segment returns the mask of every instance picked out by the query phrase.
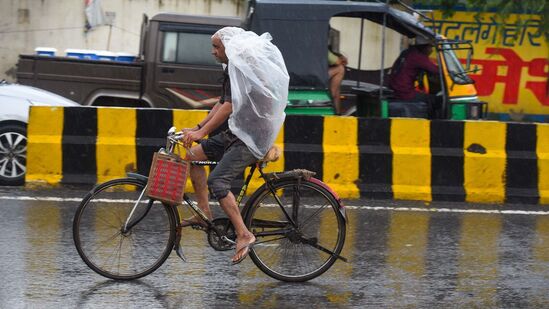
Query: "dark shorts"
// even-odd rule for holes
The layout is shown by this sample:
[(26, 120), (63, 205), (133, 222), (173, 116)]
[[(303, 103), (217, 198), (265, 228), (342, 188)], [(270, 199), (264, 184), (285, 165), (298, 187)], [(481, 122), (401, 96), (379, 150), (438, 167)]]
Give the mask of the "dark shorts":
[(242, 174), (246, 167), (258, 161), (245, 144), (228, 130), (200, 142), (204, 152), (209, 160), (214, 161), (218, 161), (218, 164), (210, 174), (208, 178), (208, 186), (211, 193), (217, 200), (226, 197), (230, 190), (232, 181), (238, 176)]

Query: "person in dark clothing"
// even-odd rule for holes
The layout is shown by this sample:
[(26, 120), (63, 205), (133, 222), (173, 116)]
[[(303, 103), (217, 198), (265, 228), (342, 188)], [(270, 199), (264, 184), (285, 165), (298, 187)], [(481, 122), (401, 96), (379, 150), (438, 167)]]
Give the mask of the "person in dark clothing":
[(399, 56), (392, 67), (389, 79), (389, 88), (394, 91), (394, 98), (400, 100), (414, 102), (427, 102), (432, 117), (434, 111), (437, 107), (437, 101), (435, 95), (425, 93), (416, 90), (414, 85), (421, 73), (425, 72), (429, 74), (438, 74), (439, 70), (438, 66), (430, 61), (429, 56), (433, 50), (433, 44), (419, 36), (416, 40), (416, 44), (405, 50)]

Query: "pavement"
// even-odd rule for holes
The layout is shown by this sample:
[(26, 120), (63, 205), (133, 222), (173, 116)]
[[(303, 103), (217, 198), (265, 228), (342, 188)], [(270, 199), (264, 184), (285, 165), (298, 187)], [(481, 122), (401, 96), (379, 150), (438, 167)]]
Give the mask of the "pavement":
[(346, 243), (342, 254), (349, 259), (349, 264), (339, 261), (325, 274), (308, 282), (294, 284), (277, 281), (265, 275), (248, 259), (235, 267), (230, 264), (233, 251), (219, 252), (209, 247), (204, 232), (186, 229), (182, 244), (187, 260), (185, 264), (174, 253), (161, 268), (147, 277), (131, 282), (118, 282), (101, 277), (88, 268), (76, 253), (72, 238), (72, 219), (80, 198), (88, 188), (31, 189), (0, 187), (0, 235), (0, 272), (0, 307), (5, 308), (241, 308), (390, 308), (406, 307), (429, 308), (445, 306), (455, 308), (485, 307), (496, 308), (549, 308), (549, 211), (529, 205), (480, 205), (461, 203), (426, 203), (422, 202), (354, 200), (345, 202), (348, 206), (348, 222)]

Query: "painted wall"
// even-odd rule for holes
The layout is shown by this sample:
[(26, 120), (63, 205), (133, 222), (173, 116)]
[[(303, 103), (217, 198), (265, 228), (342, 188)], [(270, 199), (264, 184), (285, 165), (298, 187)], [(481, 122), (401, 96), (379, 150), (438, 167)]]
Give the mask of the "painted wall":
[(58, 55), (68, 48), (102, 50), (109, 50), (119, 52), (138, 53), (138, 47), (142, 17), (145, 13), (150, 17), (160, 12), (173, 12), (189, 14), (235, 16), (243, 14), (245, 0), (132, 0), (102, 1), (103, 11), (114, 13), (114, 20), (112, 29), (108, 26), (100, 26), (90, 31), (85, 32), (85, 0), (3, 0), (0, 12), (0, 79), (15, 80), (16, 65), (19, 54), (24, 53), (33, 54), (36, 47), (52, 47), (58, 49)]
[[(472, 66), (477, 65), (480, 71), (471, 75), (476, 82), (476, 86), (481, 100), (488, 102), (489, 113), (497, 119), (508, 120), (519, 120), (549, 122), (549, 91), (547, 81), (549, 74), (549, 51), (547, 43), (542, 34), (537, 32), (540, 21), (540, 15), (512, 14), (505, 25), (499, 25), (504, 28), (498, 31), (494, 13), (483, 13), (476, 17), (474, 12), (458, 12), (452, 17), (448, 19), (442, 19), (442, 13), (435, 11), (436, 28), (439, 33), (450, 39), (472, 40), (475, 51), (473, 57)], [(515, 23), (519, 17), (524, 22), (523, 26), (517, 27)]]
[[(316, 172), (316, 178), (323, 180), (343, 198), (358, 198), (399, 199), (433, 201), (461, 201), (485, 203), (510, 203), (549, 204), (549, 143), (549, 124), (508, 123), (492, 121), (448, 121), (398, 118), (388, 119), (330, 116), (325, 117), (288, 115), (275, 142), (282, 150), (281, 159), (269, 164), (266, 171), (271, 172), (304, 168)], [(149, 173), (153, 153), (165, 144), (166, 131), (172, 126), (179, 128), (192, 127), (206, 116), (206, 111), (187, 110), (74, 107), (36, 107), (31, 107), (28, 130), (27, 163), (26, 181), (28, 185), (41, 184), (96, 183), (123, 176), (128, 172)], [(250, 184), (249, 194), (263, 182), (255, 178)], [(188, 182), (187, 190), (193, 190)]]

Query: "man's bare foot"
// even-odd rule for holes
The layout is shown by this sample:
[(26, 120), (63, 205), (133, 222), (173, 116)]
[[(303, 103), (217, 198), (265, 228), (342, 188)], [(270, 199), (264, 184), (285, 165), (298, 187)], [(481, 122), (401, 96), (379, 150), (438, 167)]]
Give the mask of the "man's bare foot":
[(252, 247), (256, 240), (255, 236), (254, 235), (250, 233), (247, 237), (241, 237), (237, 238), (237, 242), (235, 251), (235, 255), (233, 256), (232, 261), (233, 265), (237, 264), (241, 262), (246, 258), (249, 253), (250, 248)]

